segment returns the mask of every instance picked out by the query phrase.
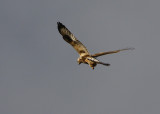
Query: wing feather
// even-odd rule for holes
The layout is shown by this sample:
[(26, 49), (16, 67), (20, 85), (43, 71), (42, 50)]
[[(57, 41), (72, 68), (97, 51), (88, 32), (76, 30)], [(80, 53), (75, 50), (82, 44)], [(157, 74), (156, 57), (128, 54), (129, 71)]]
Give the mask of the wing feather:
[(125, 49), (113, 50), (115, 51), (102, 52), (91, 55), (92, 57), (96, 57), (109, 54), (117, 53), (121, 51), (128, 50), (133, 50), (135, 48), (123, 48)]
[(73, 46), (74, 49), (81, 55), (89, 55), (89, 53), (86, 47), (78, 40), (77, 39), (63, 24), (59, 22), (57, 22), (58, 28), (59, 33), (62, 35), (63, 39), (67, 42), (72, 46)]

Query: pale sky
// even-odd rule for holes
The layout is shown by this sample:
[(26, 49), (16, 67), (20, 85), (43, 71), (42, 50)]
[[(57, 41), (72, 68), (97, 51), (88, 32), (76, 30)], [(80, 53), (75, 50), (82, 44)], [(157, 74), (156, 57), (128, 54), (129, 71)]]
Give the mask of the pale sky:
[[(0, 58), (0, 114), (160, 114), (160, 47), (160, 0), (81, 0), (77, 1), (73, 0), (1, 0), (0, 3)], [(126, 51), (116, 54), (100, 57), (99, 60), (111, 64), (109, 67), (99, 65), (93, 70), (87, 65), (84, 64), (78, 65), (76, 61), (79, 56), (74, 49), (63, 40), (57, 29), (57, 21), (62, 22), (88, 49), (92, 54), (97, 52), (108, 51), (129, 47), (135, 47), (134, 51)]]

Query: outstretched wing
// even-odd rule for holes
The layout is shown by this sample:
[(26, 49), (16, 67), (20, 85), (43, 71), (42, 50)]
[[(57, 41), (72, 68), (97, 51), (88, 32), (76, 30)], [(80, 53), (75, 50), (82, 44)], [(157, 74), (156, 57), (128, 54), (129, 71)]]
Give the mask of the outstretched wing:
[(78, 40), (76, 38), (62, 23), (58, 22), (57, 21), (58, 29), (59, 33), (62, 35), (63, 39), (71, 45), (72, 45), (75, 50), (81, 55), (89, 55), (89, 53), (84, 45)]
[(123, 49), (116, 50), (114, 51), (102, 52), (91, 55), (92, 57), (96, 57), (109, 54), (117, 53), (121, 51), (128, 50), (133, 50), (135, 48), (125, 48)]

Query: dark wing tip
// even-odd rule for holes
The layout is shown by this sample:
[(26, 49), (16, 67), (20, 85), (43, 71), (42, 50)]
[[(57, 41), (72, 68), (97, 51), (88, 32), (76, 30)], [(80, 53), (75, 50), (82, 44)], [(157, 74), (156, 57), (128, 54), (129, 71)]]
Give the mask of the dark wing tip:
[(126, 47), (128, 48), (124, 48), (124, 50), (134, 50), (136, 48), (130, 47)]
[(66, 28), (61, 22), (57, 22), (58, 32), (59, 30), (59, 33), (62, 28)]
[(65, 27), (61, 22), (57, 22), (58, 27)]
[(61, 22), (57, 22), (57, 25), (61, 25), (62, 23)]

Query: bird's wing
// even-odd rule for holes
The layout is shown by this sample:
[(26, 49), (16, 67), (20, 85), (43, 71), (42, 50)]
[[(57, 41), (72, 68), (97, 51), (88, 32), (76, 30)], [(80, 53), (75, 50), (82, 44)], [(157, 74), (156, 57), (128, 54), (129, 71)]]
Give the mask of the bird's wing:
[(78, 40), (76, 38), (62, 23), (58, 22), (57, 21), (58, 29), (59, 33), (62, 35), (63, 39), (71, 45), (72, 45), (75, 50), (81, 55), (89, 55), (89, 53), (86, 47)]
[(91, 55), (92, 57), (96, 57), (109, 54), (117, 53), (121, 51), (128, 50), (133, 50), (135, 48), (123, 48), (125, 49), (113, 50), (115, 51), (102, 52)]

